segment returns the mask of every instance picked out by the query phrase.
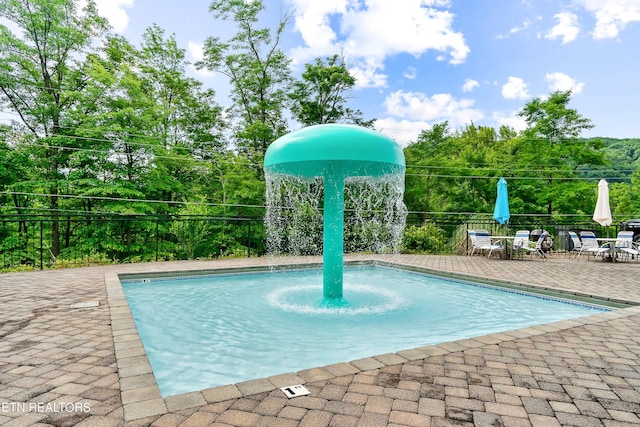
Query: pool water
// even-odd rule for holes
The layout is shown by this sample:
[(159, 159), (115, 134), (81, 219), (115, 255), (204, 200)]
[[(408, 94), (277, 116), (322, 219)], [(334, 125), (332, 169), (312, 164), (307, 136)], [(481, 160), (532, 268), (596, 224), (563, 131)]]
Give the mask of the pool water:
[(319, 269), (266, 273), (234, 274), (122, 281), (124, 291), (162, 394), (166, 396), (228, 384), (418, 347), (598, 313), (608, 309), (600, 307), (384, 267), (369, 266), (344, 269), (344, 302), (337, 308), (329, 307), (322, 299), (322, 273)]

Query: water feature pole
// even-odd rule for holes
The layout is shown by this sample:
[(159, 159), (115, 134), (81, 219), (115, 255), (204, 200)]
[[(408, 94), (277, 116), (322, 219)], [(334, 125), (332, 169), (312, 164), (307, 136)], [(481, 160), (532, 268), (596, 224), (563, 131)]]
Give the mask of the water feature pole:
[(323, 241), (323, 246), (324, 250), (323, 257), (323, 297), (330, 299), (342, 298), (343, 282), (344, 222), (344, 181), (343, 177), (330, 171), (324, 175), (324, 209), (323, 222), (324, 226)]

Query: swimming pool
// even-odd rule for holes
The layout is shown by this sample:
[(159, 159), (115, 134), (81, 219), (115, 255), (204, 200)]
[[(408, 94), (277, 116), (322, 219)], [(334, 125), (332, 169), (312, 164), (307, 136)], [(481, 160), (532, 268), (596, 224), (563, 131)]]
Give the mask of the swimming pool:
[(269, 273), (229, 274), (173, 278), (122, 280), (123, 288), (162, 394), (166, 396), (227, 384), (418, 347), (598, 313), (608, 309), (602, 307), (476, 284), (384, 267), (369, 266), (345, 268), (344, 296), (349, 303), (337, 309), (325, 307), (322, 300), (322, 278), (320, 270), (301, 270)]

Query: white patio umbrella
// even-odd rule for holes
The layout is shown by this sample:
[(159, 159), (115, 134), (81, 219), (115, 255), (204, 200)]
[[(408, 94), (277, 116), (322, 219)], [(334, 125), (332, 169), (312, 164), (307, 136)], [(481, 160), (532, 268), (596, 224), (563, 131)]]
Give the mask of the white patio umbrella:
[[(606, 180), (600, 179), (598, 186), (598, 196), (596, 205), (593, 217), (593, 220), (599, 224), (607, 227), (612, 224), (612, 216), (610, 208), (608, 184)], [(608, 228), (607, 229), (607, 235), (608, 233)]]

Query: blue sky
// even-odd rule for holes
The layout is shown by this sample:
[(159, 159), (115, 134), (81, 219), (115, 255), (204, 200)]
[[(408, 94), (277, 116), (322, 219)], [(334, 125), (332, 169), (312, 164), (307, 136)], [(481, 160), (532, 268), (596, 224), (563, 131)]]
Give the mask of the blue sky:
[[(582, 135), (627, 138), (640, 138), (640, 56), (637, 42), (640, 38), (640, 0), (265, 0), (264, 25), (273, 27), (282, 11), (296, 10), (281, 47), (293, 60), (294, 73), (299, 74), (303, 64), (342, 52), (358, 82), (350, 106), (361, 109), (365, 119), (377, 118), (377, 128), (404, 145), (415, 140), (420, 131), (446, 119), (454, 130), (471, 123), (495, 127), (505, 124), (521, 130), (524, 125), (515, 113), (534, 97), (544, 97), (555, 90), (574, 90), (571, 106), (594, 123), (595, 128)], [(198, 59), (203, 41), (210, 36), (227, 37), (234, 28), (230, 23), (216, 21), (208, 11), (209, 0), (98, 0), (99, 9), (110, 21), (115, 30), (137, 45), (146, 27), (155, 23), (175, 37), (191, 61)], [(191, 70), (190, 74), (217, 90), (220, 103), (224, 105), (228, 86), (223, 76)]]

